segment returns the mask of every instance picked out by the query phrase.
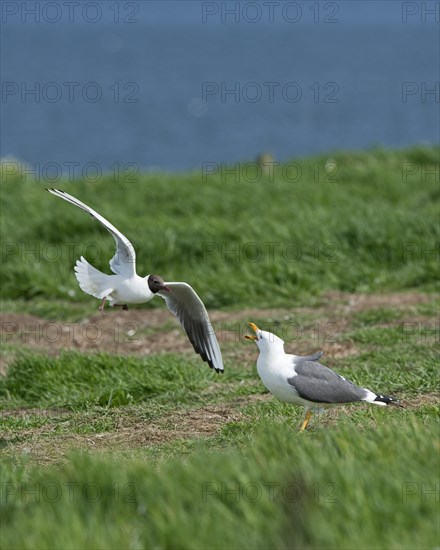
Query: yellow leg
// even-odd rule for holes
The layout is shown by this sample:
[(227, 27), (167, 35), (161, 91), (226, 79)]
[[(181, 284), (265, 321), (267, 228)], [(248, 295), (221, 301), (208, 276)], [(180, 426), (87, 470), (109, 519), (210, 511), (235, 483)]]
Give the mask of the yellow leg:
[(303, 432), (306, 428), (309, 422), (312, 415), (311, 411), (309, 409), (306, 414), (305, 419), (300, 429), (300, 432)]

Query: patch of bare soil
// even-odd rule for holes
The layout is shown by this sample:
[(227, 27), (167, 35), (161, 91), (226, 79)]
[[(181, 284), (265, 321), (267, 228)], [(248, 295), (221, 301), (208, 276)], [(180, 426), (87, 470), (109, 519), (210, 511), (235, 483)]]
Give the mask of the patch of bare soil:
[[(41, 352), (52, 354), (71, 349), (85, 352), (104, 351), (109, 353), (146, 355), (167, 352), (193, 354), (192, 347), (176, 319), (165, 309), (106, 310), (104, 317), (98, 311), (95, 316), (77, 323), (51, 321), (28, 314), (3, 313), (0, 328), (0, 336), (3, 343), (17, 344)], [(286, 331), (281, 335), (286, 341), (286, 351), (298, 354), (306, 354), (323, 348), (328, 355), (339, 357), (355, 354), (357, 350), (351, 342), (337, 342), (335, 338), (349, 329), (352, 321), (352, 316), (358, 312), (373, 308), (384, 307), (403, 308), (429, 301), (431, 296), (416, 292), (381, 294), (350, 294), (333, 292), (326, 295), (321, 306), (314, 308), (303, 307), (283, 309), (245, 309), (235, 312), (211, 311), (210, 315), (221, 346), (225, 348), (225, 357), (249, 359), (249, 347), (234, 345), (242, 341), (247, 329), (247, 322), (263, 318), (268, 319), (267, 328), (273, 323), (275, 329)], [(0, 360), (0, 374), (4, 374), (8, 363), (13, 357), (13, 352)], [(294, 322), (299, 319), (309, 316), (320, 321), (301, 326)]]
[(408, 306), (417, 305), (421, 303), (428, 303), (432, 300), (429, 295), (418, 292), (407, 292), (380, 294), (351, 294), (345, 293), (331, 292), (326, 294), (327, 299), (332, 302), (339, 302), (344, 305), (346, 309), (357, 312), (382, 307), (393, 307), (398, 309), (407, 308)]
[(402, 403), (404, 407), (407, 407), (416, 409), (426, 405), (440, 405), (440, 392), (431, 392), (433, 393), (422, 394), (412, 398), (406, 400)]
[[(139, 420), (139, 416), (123, 414), (115, 424), (115, 429), (107, 432), (81, 435), (73, 433), (58, 435), (53, 433), (54, 428), (49, 422), (40, 426), (23, 430), (15, 434), (11, 433), (1, 438), (0, 442), (9, 455), (12, 446), (15, 454), (28, 456), (42, 465), (63, 461), (71, 450), (78, 452), (134, 451), (144, 448), (177, 441), (208, 437), (214, 435), (225, 425), (230, 422), (243, 421), (246, 416), (242, 409), (251, 403), (266, 402), (275, 399), (269, 393), (246, 396), (240, 396), (228, 403), (211, 405), (189, 410), (176, 411), (165, 415), (154, 421)], [(323, 415), (313, 415), (309, 430), (313, 430), (321, 426), (335, 427), (343, 415), (350, 415), (350, 410), (358, 405), (354, 404), (331, 408)], [(416, 410), (425, 404), (440, 404), (440, 392), (433, 392), (408, 399), (403, 403), (404, 407)], [(37, 414), (49, 417), (62, 416), (69, 413), (62, 409), (39, 410)], [(22, 409), (7, 411), (7, 415), (24, 416), (28, 414), (35, 415), (36, 409)], [(292, 419), (292, 430), (299, 430), (300, 422)]]
[(29, 416), (36, 416), (44, 418), (51, 417), (57, 417), (64, 414), (69, 414), (70, 410), (62, 408), (43, 409), (39, 409), (28, 407), (22, 407), (16, 409), (0, 410), (0, 417), (4, 418), (7, 417), (20, 417), (25, 418)]
[(176, 412), (165, 416), (156, 421), (139, 421), (130, 425), (124, 424), (119, 426), (115, 431), (95, 434), (89, 434), (85, 436), (79, 435), (74, 436), (75, 440), (75, 447), (81, 448), (81, 444), (90, 448), (110, 448), (116, 450), (136, 449), (165, 443), (175, 440), (183, 440), (210, 436), (216, 433), (224, 424), (241, 418), (242, 414), (230, 407), (223, 405), (214, 405), (192, 410)]
[[(8, 454), (12, 445), (15, 454), (29, 456), (40, 464), (47, 464), (64, 460), (70, 449), (77, 451), (131, 451), (174, 441), (208, 437), (215, 434), (226, 423), (242, 419), (244, 415), (238, 409), (237, 404), (233, 403), (228, 405), (211, 405), (196, 409), (171, 413), (155, 421), (148, 421), (131, 418), (124, 416), (113, 431), (81, 435), (73, 433), (58, 435), (53, 433), (54, 428), (47, 424), (21, 431), (17, 434), (11, 434), (0, 438), (0, 442)], [(10, 415), (21, 415), (33, 412), (21, 410), (9, 411)]]

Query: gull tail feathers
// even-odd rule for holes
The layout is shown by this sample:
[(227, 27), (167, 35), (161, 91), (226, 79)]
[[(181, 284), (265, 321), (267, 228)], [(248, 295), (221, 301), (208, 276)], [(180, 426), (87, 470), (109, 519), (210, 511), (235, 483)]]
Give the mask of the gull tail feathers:
[(402, 406), (399, 400), (393, 397), (383, 395), (374, 393), (366, 389), (367, 395), (361, 400), (377, 405), (382, 406), (393, 405)]
[(113, 290), (109, 283), (110, 276), (107, 275), (99, 271), (86, 261), (84, 257), (82, 257), (76, 262), (75, 269), (75, 275), (81, 289), (86, 293), (100, 299), (104, 298), (104, 296), (108, 296)]

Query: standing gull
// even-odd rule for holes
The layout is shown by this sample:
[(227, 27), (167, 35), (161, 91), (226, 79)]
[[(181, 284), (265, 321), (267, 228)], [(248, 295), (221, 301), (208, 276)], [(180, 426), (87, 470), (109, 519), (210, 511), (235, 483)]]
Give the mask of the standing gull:
[(257, 370), (264, 385), (274, 396), (283, 401), (303, 405), (307, 412), (300, 431), (304, 431), (308, 425), (312, 412), (320, 412), (325, 408), (333, 405), (361, 401), (383, 406), (390, 404), (399, 404), (398, 400), (387, 396), (381, 395), (360, 387), (317, 362), (324, 353), (320, 352), (310, 356), (298, 356), (284, 353), (284, 341), (272, 333), (260, 330), (254, 323), (248, 323), (256, 335), (246, 335), (245, 338), (255, 341), (260, 351), (257, 361)]
[(84, 210), (101, 223), (110, 233), (114, 237), (116, 244), (116, 252), (110, 261), (110, 268), (114, 275), (105, 274), (96, 269), (82, 257), (76, 262), (75, 274), (81, 289), (85, 292), (101, 300), (100, 310), (102, 314), (106, 300), (110, 306), (121, 306), (124, 310), (128, 309), (127, 304), (139, 304), (149, 302), (156, 294), (164, 299), (170, 311), (176, 316), (186, 332), (195, 352), (217, 372), (223, 373), (224, 369), (221, 353), (216, 337), (207, 312), (202, 301), (190, 285), (184, 282), (165, 282), (160, 276), (151, 274), (144, 277), (138, 276), (136, 272), (136, 255), (132, 243), (108, 221), (95, 211), (74, 197), (62, 191), (55, 189), (46, 189), (52, 194)]

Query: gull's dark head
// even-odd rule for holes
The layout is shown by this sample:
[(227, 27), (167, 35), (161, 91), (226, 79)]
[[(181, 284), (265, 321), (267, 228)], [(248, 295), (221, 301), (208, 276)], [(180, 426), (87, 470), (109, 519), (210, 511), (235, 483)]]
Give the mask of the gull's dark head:
[(150, 291), (154, 294), (162, 290), (169, 292), (170, 290), (165, 284), (163, 278), (157, 275), (150, 275), (148, 278), (148, 284)]

